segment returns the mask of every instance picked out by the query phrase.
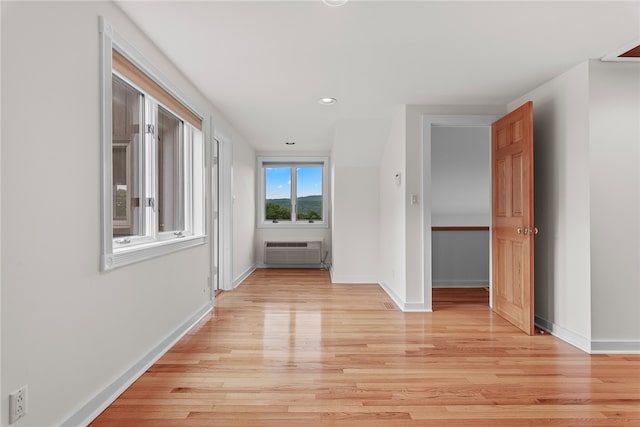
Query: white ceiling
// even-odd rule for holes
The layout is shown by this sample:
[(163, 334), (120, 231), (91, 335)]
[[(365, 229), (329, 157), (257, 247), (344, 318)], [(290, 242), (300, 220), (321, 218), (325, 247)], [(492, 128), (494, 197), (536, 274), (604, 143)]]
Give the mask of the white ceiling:
[[(640, 37), (640, 2), (490, 2), (380, 1), (352, 0), (342, 7), (327, 7), (321, 0), (289, 1), (117, 1), (121, 8), (201, 90), (253, 147), (260, 151), (285, 150), (284, 141), (296, 141), (295, 149), (308, 151), (329, 150), (333, 144), (336, 125), (342, 120), (389, 119), (401, 104), (455, 105), (462, 104), (505, 104), (586, 59), (599, 58)], [(324, 96), (336, 97), (339, 103), (330, 107), (318, 105), (317, 99)]]

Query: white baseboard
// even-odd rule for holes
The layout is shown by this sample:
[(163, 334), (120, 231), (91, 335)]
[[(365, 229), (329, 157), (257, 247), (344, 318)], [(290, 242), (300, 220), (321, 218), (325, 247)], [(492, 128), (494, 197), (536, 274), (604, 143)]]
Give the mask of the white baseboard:
[(432, 312), (432, 309), (427, 309), (423, 303), (409, 303), (405, 302), (398, 296), (395, 293), (388, 285), (381, 281), (377, 283), (380, 285), (380, 286), (394, 302), (403, 312)]
[(591, 341), (587, 338), (583, 336), (551, 322), (538, 316), (535, 316), (535, 325), (562, 340), (587, 353), (591, 353)]
[(609, 341), (602, 340), (598, 341), (591, 341), (591, 354), (640, 354), (640, 341)]
[(256, 270), (256, 266), (255, 264), (250, 267), (237, 278), (236, 279), (232, 281), (232, 289), (234, 289), (238, 286), (250, 275)]
[(424, 303), (414, 303), (408, 302), (404, 304), (404, 308), (403, 311), (406, 312), (432, 312), (432, 308), (427, 308)]
[(211, 311), (214, 303), (210, 302), (194, 314), (194, 315), (163, 340), (140, 360), (128, 369), (117, 379), (112, 383), (106, 387), (62, 423), (60, 427), (71, 427), (86, 426), (90, 423), (119, 396), (169, 350), (205, 316)]
[(401, 298), (397, 296), (393, 290), (385, 283), (381, 281), (378, 282), (381, 287), (394, 302), (397, 307), (404, 311), (404, 302)]
[(487, 280), (432, 280), (432, 288), (485, 288), (490, 286)]
[(535, 321), (536, 326), (547, 331), (558, 338), (568, 343), (589, 354), (640, 354), (640, 341), (634, 340), (623, 341), (617, 340), (591, 340), (558, 325), (536, 316)]
[(362, 276), (338, 276), (333, 274), (333, 269), (330, 269), (332, 284), (378, 284), (393, 301), (396, 306), (400, 308), (404, 312), (432, 312), (432, 309), (427, 309), (423, 303), (408, 303), (403, 301), (387, 284), (372, 277)]

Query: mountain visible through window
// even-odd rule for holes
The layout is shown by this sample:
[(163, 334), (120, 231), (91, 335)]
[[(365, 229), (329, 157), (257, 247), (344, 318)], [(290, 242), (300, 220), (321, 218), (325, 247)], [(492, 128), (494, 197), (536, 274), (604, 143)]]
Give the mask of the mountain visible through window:
[(322, 220), (322, 167), (315, 166), (313, 167), (297, 167), (297, 191), (296, 216), (298, 220)]
[(268, 220), (282, 220), (291, 221), (291, 168), (287, 167), (268, 167), (265, 172), (266, 174), (266, 198), (265, 209), (266, 207), (265, 218)]

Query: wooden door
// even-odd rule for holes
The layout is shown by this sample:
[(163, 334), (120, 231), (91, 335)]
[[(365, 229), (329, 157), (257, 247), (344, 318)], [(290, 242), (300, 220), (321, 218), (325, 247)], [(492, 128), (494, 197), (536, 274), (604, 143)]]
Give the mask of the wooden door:
[(502, 317), (530, 335), (534, 334), (534, 294), (533, 289), (534, 235), (538, 230), (534, 227), (533, 202), (533, 103), (529, 102), (492, 124), (492, 226), (493, 310)]

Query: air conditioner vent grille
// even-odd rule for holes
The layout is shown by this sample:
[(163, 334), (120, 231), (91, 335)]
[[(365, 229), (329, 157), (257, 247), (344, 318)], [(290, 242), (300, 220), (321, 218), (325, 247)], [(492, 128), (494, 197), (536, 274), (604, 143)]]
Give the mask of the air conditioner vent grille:
[(307, 248), (308, 246), (308, 242), (266, 242), (266, 247), (269, 248)]
[(265, 265), (288, 266), (316, 266), (320, 264), (321, 258), (322, 242), (318, 241), (296, 242), (285, 242), (265, 241), (264, 261)]

